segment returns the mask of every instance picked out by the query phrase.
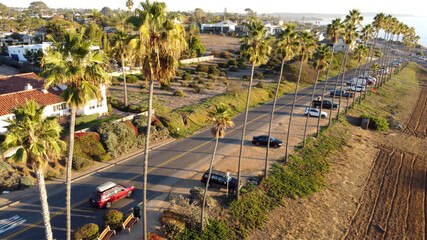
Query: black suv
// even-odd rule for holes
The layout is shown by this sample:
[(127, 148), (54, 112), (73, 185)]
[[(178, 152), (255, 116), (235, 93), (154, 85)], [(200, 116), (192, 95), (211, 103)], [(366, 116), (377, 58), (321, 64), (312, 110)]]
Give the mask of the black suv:
[[(229, 193), (232, 193), (236, 191), (238, 183), (237, 179), (227, 175), (225, 172), (223, 172), (212, 170), (211, 175), (211, 177), (209, 183), (209, 187), (223, 188), (227, 189), (227, 181), (228, 183), (228, 189)], [(207, 170), (202, 177), (201, 182), (205, 184), (207, 183), (208, 173), (209, 175), (209, 170)]]

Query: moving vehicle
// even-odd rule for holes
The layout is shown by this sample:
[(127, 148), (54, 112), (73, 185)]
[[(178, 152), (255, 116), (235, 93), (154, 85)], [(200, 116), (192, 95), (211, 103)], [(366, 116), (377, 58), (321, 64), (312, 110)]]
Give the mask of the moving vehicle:
[(357, 92), (365, 91), (365, 87), (361, 85), (356, 85), (358, 86), (354, 86), (348, 87), (348, 90)]
[[(209, 183), (209, 187), (223, 188), (227, 189), (227, 185), (228, 183), (228, 192), (231, 193), (237, 191), (238, 182), (237, 179), (232, 177), (227, 173), (219, 171), (212, 170), (211, 175), (211, 177)], [(204, 174), (201, 179), (201, 182), (205, 184), (207, 183), (208, 176), (209, 174), (209, 170), (207, 170)], [(242, 187), (242, 183), (240, 187), (241, 188)]]
[(334, 97), (332, 96), (334, 96), (334, 91), (335, 93), (335, 97), (340, 97), (338, 96), (343, 95), (341, 96), (347, 98), (351, 98), (353, 97), (353, 93), (349, 92), (345, 91), (347, 90), (342, 90), (338, 89), (336, 91), (332, 90), (330, 92), (330, 96)]
[[(258, 146), (261, 145), (267, 145), (268, 137), (268, 135), (261, 135), (259, 136), (254, 136), (252, 140), (252, 143)], [(280, 140), (273, 137), (271, 137), (270, 140), (270, 147), (278, 148), (283, 146), (283, 141)]]
[[(324, 98), (323, 103), (323, 108), (328, 109), (330, 109), (332, 106), (332, 101), (328, 100), (325, 100)], [(322, 101), (320, 100), (313, 100), (312, 105), (312, 106), (316, 108), (320, 108), (320, 107), (322, 103)], [(333, 108), (334, 110), (338, 108), (339, 106), (339, 104), (335, 103), (333, 103)]]
[(304, 113), (305, 115), (309, 114), (309, 116), (317, 117), (321, 116), (321, 118), (323, 118), (327, 117), (327, 113), (322, 111), (320, 114), (320, 110), (319, 110), (315, 108), (306, 108)]
[(133, 185), (128, 183), (120, 183), (106, 182), (106, 183), (99, 185), (91, 195), (89, 199), (89, 203), (94, 206), (100, 208), (104, 207), (107, 208), (111, 207), (112, 203), (124, 197), (130, 197), (135, 189)]

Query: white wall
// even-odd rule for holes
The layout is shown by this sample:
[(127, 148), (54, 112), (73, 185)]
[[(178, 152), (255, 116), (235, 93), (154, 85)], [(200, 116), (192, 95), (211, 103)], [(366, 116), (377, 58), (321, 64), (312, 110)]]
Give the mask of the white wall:
[(9, 55), (11, 58), (13, 53), (14, 54), (18, 55), (19, 61), (27, 61), (24, 56), (24, 55), (26, 52), (26, 50), (36, 52), (40, 49), (44, 52), (42, 53), (46, 53), (47, 49), (52, 43), (48, 42), (44, 42), (41, 44), (28, 45), (10, 46), (8, 48)]
[(8, 115), (0, 116), (0, 133), (5, 133), (7, 130), (8, 129), (4, 128), (10, 124), (2, 120), (8, 120), (6, 119), (12, 120), (14, 115), (15, 114), (10, 114)]
[(88, 104), (87, 104), (82, 108), (78, 109), (77, 112), (78, 115), (82, 114), (85, 115), (89, 115), (99, 113), (97, 114), (102, 115), (108, 112), (107, 98), (106, 95), (106, 89), (105, 85), (100, 86), (101, 90), (102, 100), (98, 101), (99, 100), (90, 100)]

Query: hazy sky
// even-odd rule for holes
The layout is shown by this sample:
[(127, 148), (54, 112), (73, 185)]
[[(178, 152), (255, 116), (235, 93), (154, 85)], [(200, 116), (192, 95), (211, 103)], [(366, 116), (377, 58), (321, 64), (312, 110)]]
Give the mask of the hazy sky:
[[(325, 1), (315, 0), (289, 1), (281, 0), (208, 0), (165, 0), (169, 10), (174, 11), (178, 10), (183, 11), (193, 10), (196, 8), (200, 8), (207, 12), (223, 12), (226, 7), (228, 12), (236, 12), (243, 13), (245, 8), (249, 8), (258, 13), (290, 12), (295, 13), (330, 13), (347, 14), (349, 10), (356, 8), (363, 13), (372, 12), (376, 13), (381, 12), (393, 14), (407, 14), (419, 16), (427, 16), (427, 3), (422, 0), (327, 0)], [(115, 9), (119, 8), (126, 9), (126, 0), (43, 0), (50, 8), (89, 8), (100, 9), (105, 6)], [(28, 7), (33, 0), (0, 0), (0, 2), (9, 7)], [(140, 1), (134, 1), (134, 8), (138, 6)]]

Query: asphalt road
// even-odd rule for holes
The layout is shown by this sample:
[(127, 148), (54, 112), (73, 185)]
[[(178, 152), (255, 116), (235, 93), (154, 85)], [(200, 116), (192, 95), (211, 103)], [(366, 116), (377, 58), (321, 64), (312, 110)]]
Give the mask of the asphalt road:
[[(169, 191), (171, 187), (181, 180), (193, 176), (196, 172), (205, 170), (209, 162), (213, 148), (213, 140), (209, 129), (191, 136), (171, 143), (151, 151), (149, 157), (148, 198), (152, 199), (159, 194)], [(126, 212), (142, 200), (142, 172), (143, 154), (132, 158), (125, 162), (72, 183), (72, 228), (75, 229), (83, 224), (92, 222), (102, 226), (102, 218), (106, 211), (105, 209), (97, 209), (90, 206), (88, 202), (89, 196), (95, 187), (107, 181), (120, 182), (129, 182), (135, 185), (136, 189), (132, 197), (128, 199), (123, 199), (114, 203), (112, 208)], [(40, 209), (39, 196), (37, 195), (32, 199), (8, 208), (0, 213), (0, 239), (44, 239), (45, 233)], [(58, 239), (66, 239), (65, 192), (65, 184), (56, 191), (48, 193), (48, 199), (51, 212), (51, 221), (54, 237)], [(246, 144), (250, 144), (250, 140), (252, 136), (261, 132), (267, 133), (271, 103), (267, 103), (251, 110), (248, 116), (249, 125), (247, 127)], [(218, 154), (226, 154), (239, 147), (244, 114), (240, 114), (234, 119), (235, 127), (229, 130), (225, 138), (220, 140), (218, 148)], [(294, 94), (288, 94), (278, 100), (275, 116), (275, 122), (280, 122), (288, 118)], [(305, 108), (309, 103), (313, 86), (299, 90), (296, 106)], [(328, 80), (327, 93), (335, 87), (336, 77)], [(319, 83), (315, 96), (320, 95), (323, 88), (324, 83)], [(354, 72), (349, 70), (346, 74), (346, 80), (352, 78)], [(345, 107), (345, 101), (340, 105)], [(195, 181), (195, 185), (200, 183)]]

